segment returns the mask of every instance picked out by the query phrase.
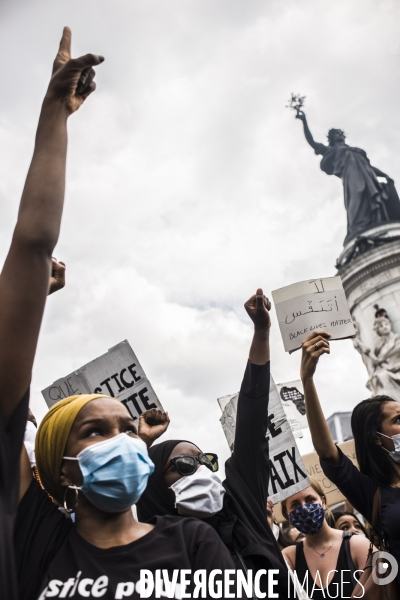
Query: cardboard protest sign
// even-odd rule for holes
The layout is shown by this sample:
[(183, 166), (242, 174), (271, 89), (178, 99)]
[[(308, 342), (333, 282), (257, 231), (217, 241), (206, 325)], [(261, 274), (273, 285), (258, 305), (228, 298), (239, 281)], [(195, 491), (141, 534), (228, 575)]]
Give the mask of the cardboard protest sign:
[[(338, 489), (324, 474), (321, 467), (319, 458), (316, 452), (313, 452), (302, 456), (303, 463), (309, 477), (317, 481), (321, 486), (324, 492), (327, 501), (327, 505), (331, 507), (345, 500), (344, 496)], [(356, 458), (354, 440), (349, 440), (338, 445), (346, 456), (348, 456), (358, 468), (358, 464)], [(274, 506), (274, 515), (277, 522), (281, 522), (285, 520), (281, 511), (281, 505), (279, 504)]]
[(324, 330), (331, 334), (331, 339), (342, 339), (355, 336), (355, 330), (340, 276), (327, 278), (306, 280), (271, 292), (275, 306), (280, 329), (284, 345), (285, 351), (290, 353), (300, 348), (303, 341), (314, 330)]
[(42, 394), (49, 408), (60, 400), (69, 396), (77, 394), (99, 393), (118, 398), (128, 409), (134, 420), (137, 420), (141, 413), (152, 408), (163, 408), (157, 397), (128, 341), (126, 340), (108, 350), (108, 352), (83, 366), (69, 375), (59, 379), (50, 386), (43, 390)]
[(301, 430), (308, 428), (308, 424), (306, 415), (303, 386), (300, 380), (294, 381), (276, 385), (288, 420), (295, 438), (302, 437), (304, 432)]
[[(268, 426), (267, 437), (269, 441), (270, 480), (268, 493), (274, 503), (279, 502), (283, 499), (292, 495), (309, 486), (309, 481), (287, 418), (275, 383), (271, 376), (268, 416)], [(231, 451), (233, 450), (237, 409), (238, 393), (218, 399), (223, 413), (220, 420)]]

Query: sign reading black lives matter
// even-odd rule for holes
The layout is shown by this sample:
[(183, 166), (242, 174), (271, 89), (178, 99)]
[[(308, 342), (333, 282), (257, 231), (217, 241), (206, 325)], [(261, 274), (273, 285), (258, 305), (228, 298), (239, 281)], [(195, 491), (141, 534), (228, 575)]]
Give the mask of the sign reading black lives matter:
[[(307, 473), (300, 455), (276, 385), (271, 376), (269, 399), (267, 438), (269, 442), (269, 452), (270, 478), (268, 496), (276, 503), (301, 491), (310, 485)], [(217, 399), (223, 412), (220, 420), (231, 451), (233, 450), (237, 410), (238, 394), (234, 394)]]
[(331, 339), (342, 339), (355, 336), (355, 330), (340, 277), (305, 280), (271, 292), (275, 306), (280, 329), (284, 345), (285, 351), (290, 353), (300, 348), (303, 341), (309, 334), (316, 330), (323, 330), (331, 334)]
[(141, 413), (152, 408), (163, 408), (157, 397), (128, 341), (125, 340), (112, 348), (105, 354), (97, 358), (70, 374), (58, 380), (41, 392), (49, 408), (64, 398), (77, 394), (85, 394), (98, 393), (118, 398), (128, 409), (134, 420), (138, 420)]

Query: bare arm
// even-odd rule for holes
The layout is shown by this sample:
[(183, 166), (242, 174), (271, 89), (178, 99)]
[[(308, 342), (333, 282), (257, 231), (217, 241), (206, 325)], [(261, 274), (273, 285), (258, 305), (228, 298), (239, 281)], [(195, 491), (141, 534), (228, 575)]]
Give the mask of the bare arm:
[(24, 444), (21, 449), (20, 464), (20, 474), (19, 497), (19, 501), (21, 501), (33, 479), (33, 474), (31, 466), (25, 446)]
[(32, 367), (49, 284), (52, 252), (58, 239), (64, 199), (66, 155), (67, 149), (67, 117), (79, 108), (89, 94), (95, 89), (93, 65), (99, 64), (104, 59), (90, 54), (74, 60), (70, 57), (71, 31), (65, 28), (53, 69), (51, 80), (42, 107), (36, 136), (34, 152), (21, 199), (18, 217), (11, 244), (0, 278), (0, 413), (6, 425), (30, 383)]
[(294, 545), (286, 547), (282, 551), (282, 553), (290, 568), (294, 571), (295, 570), (295, 566), (296, 546)]
[(330, 334), (316, 331), (308, 336), (302, 345), (301, 378), (303, 383), (305, 398), (306, 413), (314, 447), (319, 457), (333, 464), (339, 464), (340, 460), (338, 450), (332, 439), (329, 428), (322, 410), (313, 378), (321, 354), (330, 354), (329, 341)]
[[(350, 548), (351, 556), (353, 560), (354, 564), (358, 570), (363, 570), (366, 563), (366, 559), (368, 552), (370, 544), (369, 540), (363, 535), (353, 535), (350, 539)], [(378, 550), (373, 546), (373, 552)]]
[(270, 359), (269, 335), (271, 322), (270, 321), (269, 311), (271, 307), (269, 300), (263, 294), (263, 290), (259, 288), (256, 294), (251, 297), (244, 305), (247, 312), (254, 324), (254, 333), (249, 355), (249, 360), (252, 364), (261, 365), (265, 365)]

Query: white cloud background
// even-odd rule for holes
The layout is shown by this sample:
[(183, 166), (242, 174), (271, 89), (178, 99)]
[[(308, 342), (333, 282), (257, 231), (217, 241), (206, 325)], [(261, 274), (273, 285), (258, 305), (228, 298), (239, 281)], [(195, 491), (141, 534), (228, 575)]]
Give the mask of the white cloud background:
[[(0, 253), (3, 258), (7, 251), (32, 150), (38, 114), (63, 25), (72, 27), (74, 56), (88, 52), (103, 53), (107, 60), (97, 70), (97, 92), (70, 122), (67, 193), (61, 237), (54, 255), (67, 263), (68, 287), (49, 299), (34, 369), (31, 406), (40, 419), (46, 409), (40, 390), (127, 337), (171, 418), (170, 436), (191, 439), (205, 450), (229, 456), (219, 421), (220, 413), (216, 398), (239, 389), (253, 330), (241, 305), (261, 285), (268, 295), (272, 289), (311, 277), (331, 275), (347, 229), (340, 180), (325, 175), (303, 136), (301, 124), (285, 106), (291, 91), (307, 94), (306, 110), (315, 139), (323, 141), (330, 126), (345, 129), (349, 143), (365, 149), (373, 163), (399, 181), (400, 131), (399, 91), (400, 5), (393, 0), (174, 0), (3, 1), (1, 6), (0, 39), (2, 91), (0, 97)], [(325, 414), (349, 409), (366, 396), (366, 370), (350, 341), (332, 343), (332, 356), (323, 358), (317, 380)], [(285, 355), (275, 319), (272, 336), (272, 371), (277, 382), (298, 379), (299, 354)], [(301, 450), (311, 450), (308, 438), (300, 443)]]

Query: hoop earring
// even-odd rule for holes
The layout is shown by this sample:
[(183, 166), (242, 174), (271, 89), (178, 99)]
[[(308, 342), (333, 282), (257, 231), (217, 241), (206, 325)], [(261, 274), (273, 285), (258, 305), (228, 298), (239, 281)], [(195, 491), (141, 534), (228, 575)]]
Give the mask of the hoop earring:
[(76, 506), (78, 505), (79, 497), (79, 490), (75, 489), (75, 496), (74, 503), (72, 508), (69, 508), (67, 504), (67, 494), (70, 488), (66, 488), (64, 494), (64, 498), (63, 507), (66, 512), (70, 514), (74, 512), (75, 512)]

